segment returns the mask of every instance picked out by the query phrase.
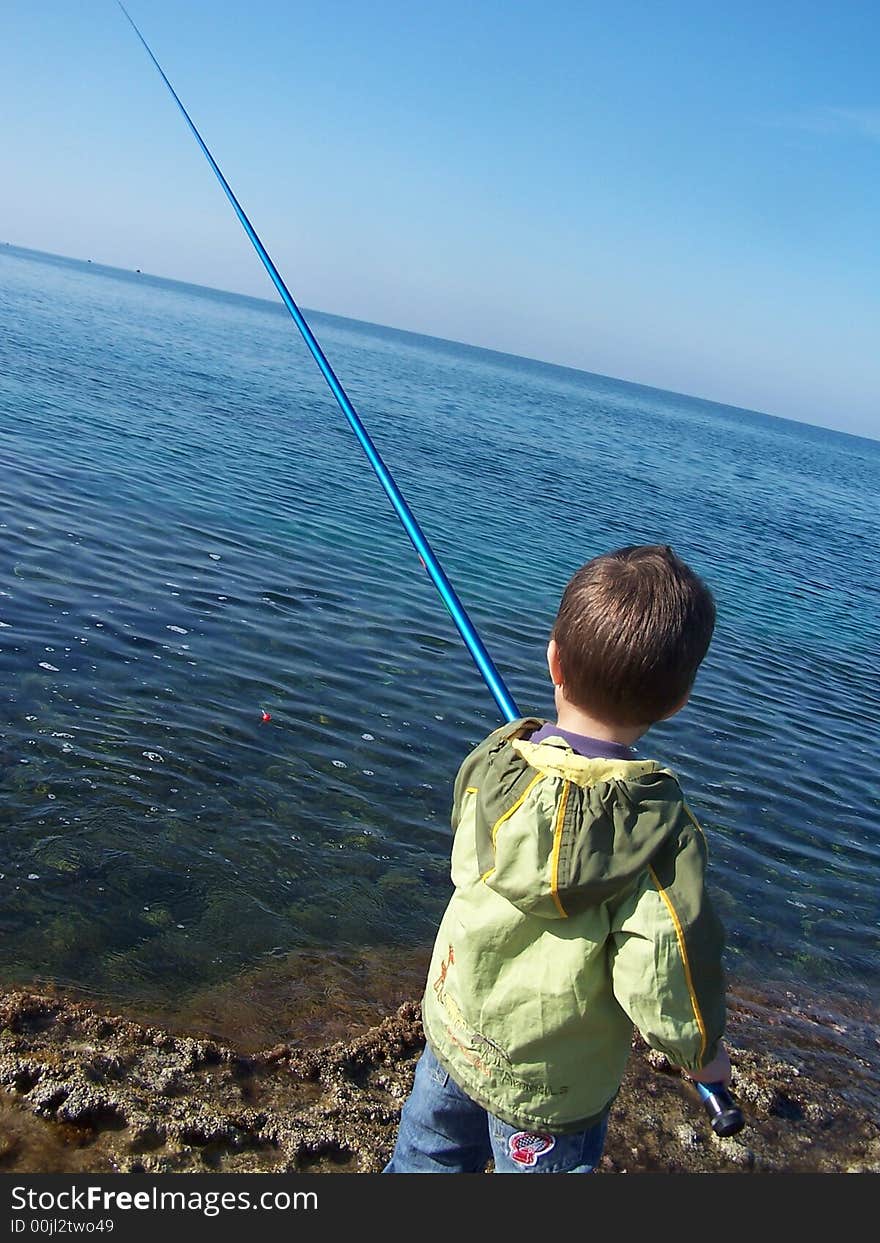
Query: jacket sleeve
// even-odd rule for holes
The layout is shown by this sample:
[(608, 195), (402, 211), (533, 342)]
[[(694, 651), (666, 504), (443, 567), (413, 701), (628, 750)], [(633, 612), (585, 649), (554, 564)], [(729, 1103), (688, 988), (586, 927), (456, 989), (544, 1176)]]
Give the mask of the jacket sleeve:
[(650, 1046), (666, 1055), (674, 1064), (689, 1070), (700, 1070), (714, 1059), (725, 1025), (725, 988), (722, 964), (723, 930), (705, 888), (706, 846), (696, 822), (683, 827), (653, 861), (628, 897), (613, 911), (609, 951), (613, 988), (616, 999)]

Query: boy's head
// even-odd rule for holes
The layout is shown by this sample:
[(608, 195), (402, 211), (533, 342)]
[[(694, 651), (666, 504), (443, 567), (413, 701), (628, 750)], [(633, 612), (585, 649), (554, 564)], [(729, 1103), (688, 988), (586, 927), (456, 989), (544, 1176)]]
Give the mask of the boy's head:
[(565, 590), (553, 629), (549, 654), (551, 669), (568, 703), (599, 720), (621, 727), (647, 726), (673, 714), (686, 702), (698, 668), (709, 648), (717, 610), (707, 585), (665, 545), (626, 547), (593, 559), (575, 573)]

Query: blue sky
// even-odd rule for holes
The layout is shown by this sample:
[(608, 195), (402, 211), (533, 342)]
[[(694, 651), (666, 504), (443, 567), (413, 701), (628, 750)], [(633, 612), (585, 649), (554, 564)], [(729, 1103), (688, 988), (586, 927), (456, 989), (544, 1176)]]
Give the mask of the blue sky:
[[(292, 0), (131, 0), (128, 5), (301, 305), (508, 351), (880, 439), (880, 9), (875, 2), (581, 2), (325, 0), (319, 5)], [(0, 240), (266, 297), (277, 296), (169, 96), (113, 0), (6, 0), (0, 54), (0, 104), (5, 121), (0, 154)]]

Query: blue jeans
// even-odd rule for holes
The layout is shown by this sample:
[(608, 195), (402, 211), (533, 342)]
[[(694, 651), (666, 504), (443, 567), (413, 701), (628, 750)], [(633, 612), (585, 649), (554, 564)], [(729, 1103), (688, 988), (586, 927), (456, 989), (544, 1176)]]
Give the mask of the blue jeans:
[(403, 1107), (395, 1150), (383, 1173), (482, 1173), (493, 1158), (496, 1173), (592, 1173), (602, 1156), (609, 1114), (587, 1131), (565, 1135), (530, 1132), (507, 1124), (478, 1105), (456, 1084), (427, 1047), (417, 1065), (413, 1089)]

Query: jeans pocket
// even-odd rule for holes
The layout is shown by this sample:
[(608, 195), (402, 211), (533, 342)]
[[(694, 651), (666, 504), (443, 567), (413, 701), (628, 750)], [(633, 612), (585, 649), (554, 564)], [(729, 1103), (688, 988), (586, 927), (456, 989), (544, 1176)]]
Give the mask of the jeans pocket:
[(450, 1078), (449, 1074), (439, 1062), (434, 1055), (430, 1048), (427, 1045), (422, 1056), (426, 1071), (435, 1084), (442, 1088), (445, 1088)]
[(588, 1130), (571, 1134), (554, 1134), (515, 1128), (492, 1116), (490, 1120), (490, 1133), (496, 1173), (547, 1173), (590, 1172), (600, 1161), (604, 1145), (607, 1117)]

